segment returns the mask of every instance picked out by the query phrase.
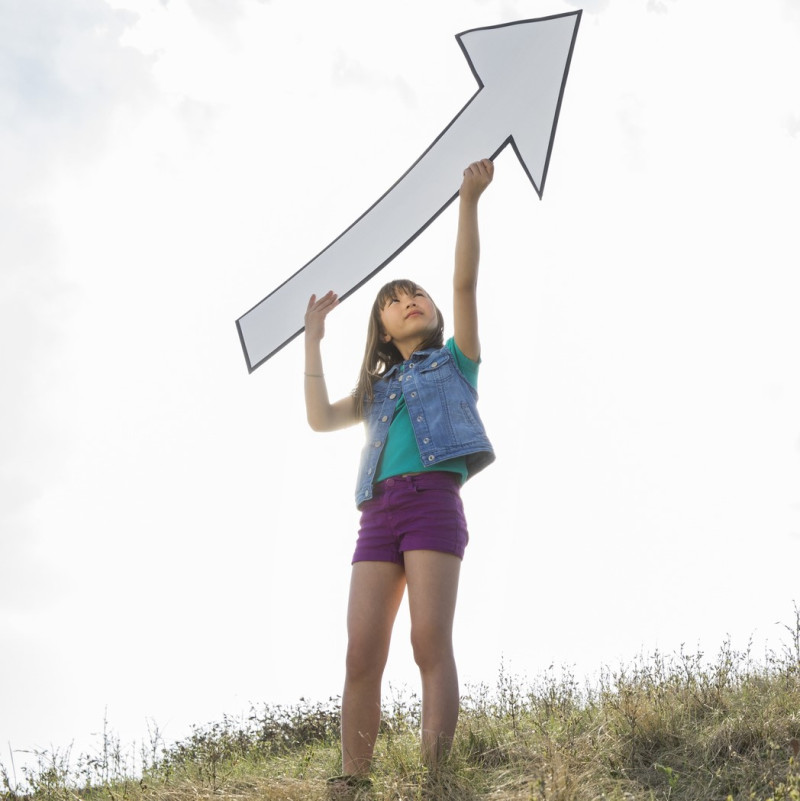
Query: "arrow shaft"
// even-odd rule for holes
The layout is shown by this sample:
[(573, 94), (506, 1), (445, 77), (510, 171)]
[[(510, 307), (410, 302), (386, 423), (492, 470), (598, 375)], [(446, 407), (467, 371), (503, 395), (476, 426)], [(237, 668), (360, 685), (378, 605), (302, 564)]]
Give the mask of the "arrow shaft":
[[(465, 135), (462, 129), (477, 130), (473, 119), (480, 116), (479, 92), (412, 167), (366, 212), (323, 251), (237, 321), (249, 366), (253, 369), (302, 331), (302, 312), (309, 297), (333, 288), (342, 299), (351, 294), (410, 244), (457, 196), (463, 168), (488, 152), (495, 157), (501, 148), (492, 153), (501, 135), (496, 130), (483, 128), (479, 134)], [(449, 187), (444, 197), (430, 193), (430, 185)]]

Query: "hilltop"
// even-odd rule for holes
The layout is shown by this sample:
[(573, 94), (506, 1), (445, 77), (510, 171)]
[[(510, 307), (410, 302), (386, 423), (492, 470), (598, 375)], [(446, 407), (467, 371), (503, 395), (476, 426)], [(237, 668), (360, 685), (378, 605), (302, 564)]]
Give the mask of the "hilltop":
[[(657, 798), (672, 801), (800, 801), (800, 610), (796, 609), (790, 644), (758, 661), (725, 642), (711, 659), (700, 653), (653, 654), (616, 669), (604, 668), (593, 683), (578, 681), (568, 669), (553, 670), (531, 681), (509, 674), (501, 665), (495, 684), (466, 688), (455, 745), (447, 765), (436, 777), (426, 774), (418, 760), (419, 699), (413, 693), (393, 700), (385, 709), (370, 790), (351, 796), (366, 801), (477, 801), (484, 798), (494, 801), (650, 801)], [(338, 698), (316, 703), (302, 700), (292, 707), (256, 706), (245, 715), (194, 728), (189, 737), (167, 746), (155, 730), (137, 751), (127, 750), (107, 731), (95, 753), (72, 759), (69, 751), (38, 753), (38, 767), (18, 776), (0, 764), (3, 801), (175, 801), (224, 798), (241, 801), (310, 801), (327, 798), (326, 778), (338, 772)]]

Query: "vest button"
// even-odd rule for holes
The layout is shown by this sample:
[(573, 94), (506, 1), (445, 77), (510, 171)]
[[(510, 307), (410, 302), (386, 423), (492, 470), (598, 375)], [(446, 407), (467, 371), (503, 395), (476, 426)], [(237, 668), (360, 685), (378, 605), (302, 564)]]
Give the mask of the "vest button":
[(423, 440), (423, 444), (428, 444), (430, 441), (431, 440), (427, 437), (426, 436)]
[(396, 397), (396, 393), (391, 393), (389, 396), (390, 399), (395, 399)]
[(375, 448), (379, 448), (381, 446), (381, 442), (382, 441), (378, 440), (374, 442), (374, 446)]
[(381, 419), (381, 422), (386, 422), (388, 420), (388, 416), (384, 415)]
[(438, 362), (434, 361), (431, 365), (431, 368), (435, 368), (438, 367)]
[(433, 455), (429, 455), (428, 457), (428, 461), (431, 462), (435, 460), (435, 456)]

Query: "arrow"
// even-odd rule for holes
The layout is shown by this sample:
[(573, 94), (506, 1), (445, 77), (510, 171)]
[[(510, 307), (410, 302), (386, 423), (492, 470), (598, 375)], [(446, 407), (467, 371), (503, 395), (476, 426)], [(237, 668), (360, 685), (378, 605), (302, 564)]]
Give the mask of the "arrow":
[(250, 373), (303, 331), (305, 310), (309, 296), (334, 288), (342, 301), (383, 268), (444, 211), (457, 196), (464, 166), (490, 153), (493, 160), (509, 143), (541, 199), (543, 191), (558, 117), (581, 14), (579, 11), (470, 30), (455, 36), (480, 87), (475, 95), (404, 175), (356, 221), (320, 253), (235, 322)]

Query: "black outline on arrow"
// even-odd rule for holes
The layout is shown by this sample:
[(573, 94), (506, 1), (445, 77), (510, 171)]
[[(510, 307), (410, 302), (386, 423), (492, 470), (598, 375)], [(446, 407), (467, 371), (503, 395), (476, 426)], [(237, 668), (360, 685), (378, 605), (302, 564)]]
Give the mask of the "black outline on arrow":
[[(236, 326), (249, 373), (255, 370), (303, 332), (302, 327), (256, 364), (251, 365), (239, 322), (242, 318), (293, 279), (323, 253), (329, 249), (388, 195), (403, 180), (450, 129), (481, 92), (484, 86), (462, 41), (462, 37), (470, 33), (566, 17), (575, 16), (576, 20), (560, 88), (541, 180), (541, 187), (537, 186), (518, 150), (513, 134), (509, 135), (489, 158), (493, 160), (510, 144), (539, 198), (542, 199), (543, 192), (567, 79), (582, 13), (580, 10), (538, 18), (533, 18), (471, 29), (457, 34), (456, 38), (479, 88), (458, 113), (404, 173), (361, 215), (326, 247), (244, 314), (236, 320)], [(360, 282), (340, 296), (340, 302), (350, 296), (379, 272), (428, 228), (450, 205), (458, 195), (457, 190), (424, 225)]]

